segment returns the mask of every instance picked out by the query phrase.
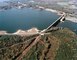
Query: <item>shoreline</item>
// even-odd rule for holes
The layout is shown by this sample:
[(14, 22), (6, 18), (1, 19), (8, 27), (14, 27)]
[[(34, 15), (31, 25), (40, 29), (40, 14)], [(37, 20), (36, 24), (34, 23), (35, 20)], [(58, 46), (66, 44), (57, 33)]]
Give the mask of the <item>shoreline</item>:
[(66, 20), (76, 23), (77, 23), (77, 18), (76, 17), (66, 16)]
[(49, 11), (55, 13), (58, 15), (62, 15), (65, 14), (64, 12), (52, 9), (47, 8), (44, 10)]
[(0, 31), (0, 35), (14, 35), (27, 36), (37, 34), (38, 34), (40, 30), (39, 30), (36, 28), (32, 28), (27, 30), (22, 30), (20, 29), (13, 33), (7, 33), (7, 31)]

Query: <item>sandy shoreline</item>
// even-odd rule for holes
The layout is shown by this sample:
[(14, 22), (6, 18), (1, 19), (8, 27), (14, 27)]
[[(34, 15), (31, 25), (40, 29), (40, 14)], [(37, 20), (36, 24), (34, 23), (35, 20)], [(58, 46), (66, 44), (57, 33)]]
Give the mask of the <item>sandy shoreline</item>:
[(25, 36), (23, 35), (27, 36), (37, 34), (39, 33), (39, 30), (36, 28), (32, 28), (28, 30), (22, 30), (20, 29), (13, 33), (7, 33), (7, 31), (0, 31), (0, 35), (16, 35)]
[(55, 13), (56, 13), (56, 14), (61, 16), (62, 15), (66, 13), (59, 11), (47, 8), (44, 10), (49, 11)]
[(57, 10), (49, 9), (48, 8), (44, 10), (49, 11), (56, 13), (57, 13)]
[(7, 33), (7, 31), (0, 31), (0, 35), (6, 35)]
[(71, 21), (75, 23), (77, 23), (77, 18), (76, 17), (72, 17), (68, 16), (67, 15), (66, 20)]

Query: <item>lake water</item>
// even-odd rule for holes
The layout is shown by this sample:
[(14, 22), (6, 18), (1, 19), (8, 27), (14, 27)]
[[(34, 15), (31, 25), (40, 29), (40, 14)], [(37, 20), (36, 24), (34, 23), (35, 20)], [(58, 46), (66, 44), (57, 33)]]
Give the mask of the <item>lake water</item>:
[(12, 33), (20, 29), (24, 30), (32, 28), (32, 27), (36, 27), (41, 30), (46, 28), (52, 23), (59, 17), (56, 13), (48, 12), (50, 11), (41, 10), (43, 11), (36, 9), (29, 8), (19, 9), (13, 8), (8, 10), (2, 11), (0, 11), (0, 30), (4, 30), (10, 33)]

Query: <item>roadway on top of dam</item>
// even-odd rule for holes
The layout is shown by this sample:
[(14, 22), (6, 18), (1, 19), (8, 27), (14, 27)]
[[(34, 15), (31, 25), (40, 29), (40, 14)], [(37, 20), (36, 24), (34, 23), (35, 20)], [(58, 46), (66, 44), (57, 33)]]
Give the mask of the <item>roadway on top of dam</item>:
[(67, 15), (63, 14), (64, 15), (61, 15), (58, 19), (45, 29), (40, 32), (44, 32), (52, 28), (52, 27), (56, 27), (59, 23), (64, 21), (65, 20), (65, 16)]

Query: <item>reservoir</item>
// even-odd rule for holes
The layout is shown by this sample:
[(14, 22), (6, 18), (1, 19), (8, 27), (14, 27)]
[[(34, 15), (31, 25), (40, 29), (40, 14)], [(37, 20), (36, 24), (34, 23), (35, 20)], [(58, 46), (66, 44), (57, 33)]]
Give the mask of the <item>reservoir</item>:
[(45, 29), (46, 28), (58, 18), (61, 17), (55, 13), (49, 12), (50, 11), (36, 9), (30, 8), (26, 8), (20, 9), (12, 8), (12, 9), (1, 11), (0, 12), (0, 31), (3, 31), (1, 30), (6, 31), (9, 33), (11, 33), (15, 32), (20, 29), (25, 30), (35, 27), (41, 30)]

